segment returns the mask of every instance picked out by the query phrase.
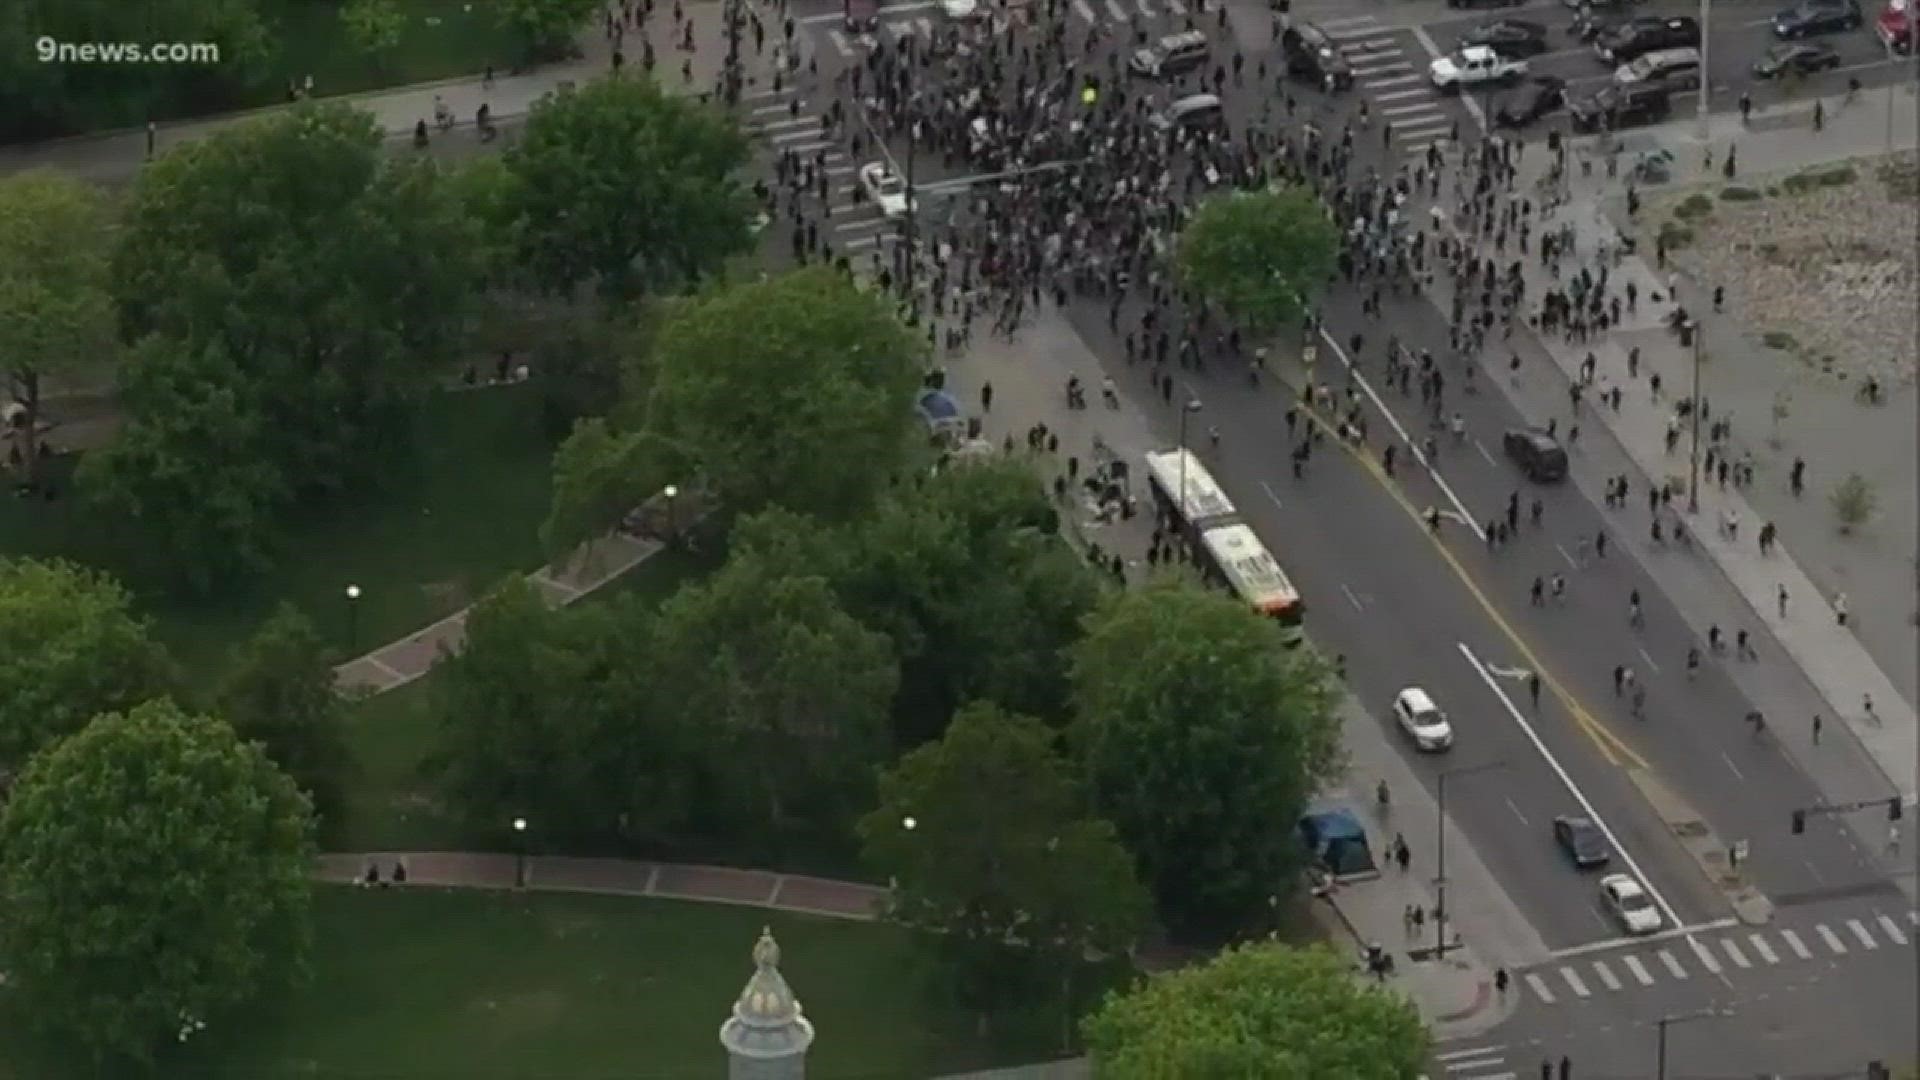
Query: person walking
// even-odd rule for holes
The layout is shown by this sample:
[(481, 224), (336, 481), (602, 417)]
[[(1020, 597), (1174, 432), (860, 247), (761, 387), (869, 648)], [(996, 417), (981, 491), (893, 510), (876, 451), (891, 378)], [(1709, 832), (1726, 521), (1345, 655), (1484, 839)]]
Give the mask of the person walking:
[(1839, 592), (1835, 597), (1832, 604), (1837, 625), (1843, 628), (1847, 626), (1849, 617), (1848, 598), (1846, 592)]
[(1819, 714), (1815, 714), (1812, 719), (1811, 728), (1811, 737), (1812, 745), (1816, 746), (1820, 745), (1821, 736), (1823, 728), (1823, 717)]

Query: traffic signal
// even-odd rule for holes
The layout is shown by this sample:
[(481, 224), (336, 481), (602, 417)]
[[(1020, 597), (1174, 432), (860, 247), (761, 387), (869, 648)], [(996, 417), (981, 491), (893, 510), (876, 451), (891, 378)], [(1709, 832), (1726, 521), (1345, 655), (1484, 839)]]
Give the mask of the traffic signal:
[(1901, 796), (1895, 796), (1888, 799), (1888, 820), (1897, 821), (1901, 820), (1903, 813), (1903, 801)]
[(1800, 809), (1796, 809), (1792, 811), (1791, 822), (1791, 832), (1795, 835), (1800, 835), (1804, 833), (1805, 829), (1806, 818), (1805, 811)]

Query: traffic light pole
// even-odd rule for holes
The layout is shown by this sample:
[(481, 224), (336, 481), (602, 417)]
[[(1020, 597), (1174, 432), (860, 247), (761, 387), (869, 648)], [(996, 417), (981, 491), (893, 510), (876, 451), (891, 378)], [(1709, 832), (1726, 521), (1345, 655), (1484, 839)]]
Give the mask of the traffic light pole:
[(1903, 818), (1905, 798), (1902, 794), (1887, 797), (1856, 801), (1842, 804), (1817, 804), (1792, 810), (1791, 819), (1791, 832), (1795, 835), (1804, 834), (1807, 816), (1828, 817), (1885, 806), (1888, 821), (1897, 822)]

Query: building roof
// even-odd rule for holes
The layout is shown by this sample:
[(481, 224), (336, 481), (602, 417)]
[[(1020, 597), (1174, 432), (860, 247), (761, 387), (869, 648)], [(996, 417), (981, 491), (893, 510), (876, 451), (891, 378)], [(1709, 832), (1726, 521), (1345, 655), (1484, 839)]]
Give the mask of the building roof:
[(752, 1058), (783, 1058), (804, 1055), (814, 1037), (813, 1025), (802, 1014), (802, 1008), (778, 968), (780, 950), (768, 927), (764, 928), (751, 953), (755, 969), (735, 1003), (731, 1015), (721, 1026), (718, 1038), (731, 1055)]

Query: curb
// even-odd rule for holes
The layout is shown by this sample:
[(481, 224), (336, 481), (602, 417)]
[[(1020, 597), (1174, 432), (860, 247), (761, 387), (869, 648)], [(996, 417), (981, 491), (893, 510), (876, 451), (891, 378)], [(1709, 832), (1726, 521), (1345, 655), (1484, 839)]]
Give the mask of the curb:
[(1434, 1018), (1434, 1023), (1452, 1023), (1466, 1020), (1486, 1010), (1493, 994), (1493, 988), (1489, 980), (1479, 980), (1476, 985), (1476, 995), (1472, 1004), (1454, 1012), (1439, 1015)]

